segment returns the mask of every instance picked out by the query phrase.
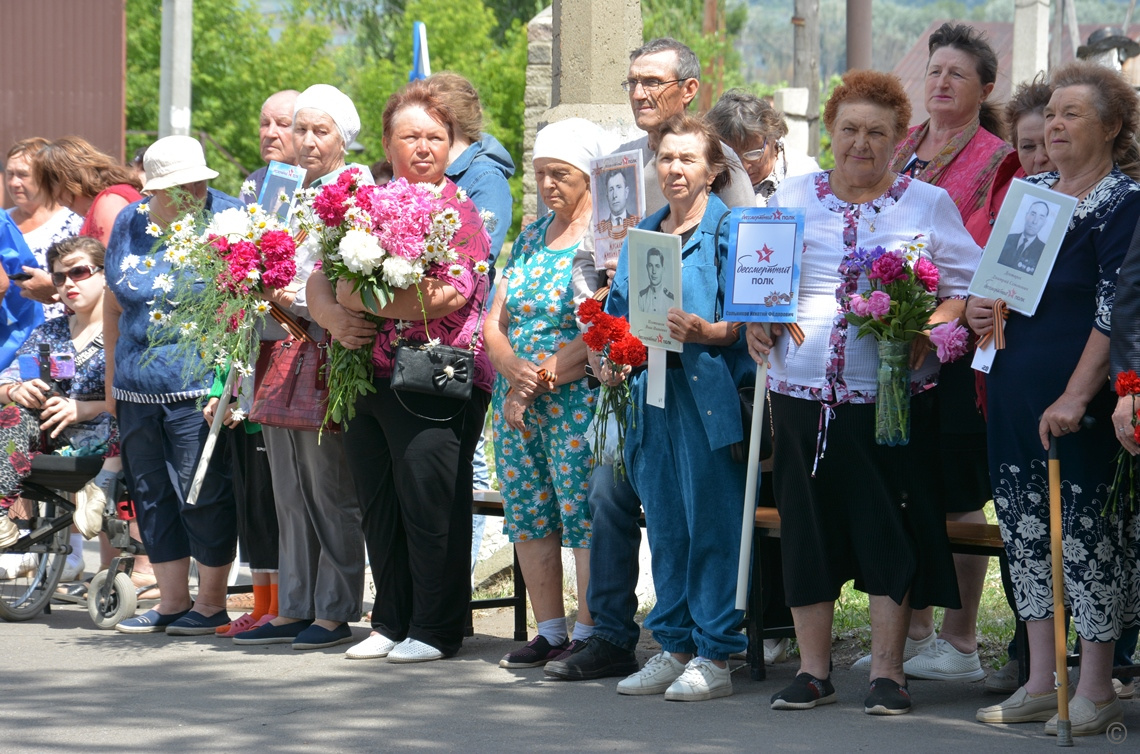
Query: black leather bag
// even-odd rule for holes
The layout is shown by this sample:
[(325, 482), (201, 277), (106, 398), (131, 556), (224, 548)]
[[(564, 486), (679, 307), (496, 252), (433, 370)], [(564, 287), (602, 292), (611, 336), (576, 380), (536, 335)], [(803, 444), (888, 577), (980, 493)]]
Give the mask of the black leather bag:
[[(747, 463), (749, 452), (754, 406), (754, 387), (748, 386), (738, 388), (738, 395), (740, 403), (743, 433), (742, 440), (730, 446), (733, 461), (739, 463)], [(764, 461), (771, 457), (773, 453), (772, 428), (769, 409), (766, 415), (767, 420), (761, 431), (761, 444), (759, 460)]]
[(393, 390), (413, 392), (465, 401), (471, 398), (475, 371), (474, 350), (455, 346), (414, 344), (404, 342), (396, 345), (390, 385)]

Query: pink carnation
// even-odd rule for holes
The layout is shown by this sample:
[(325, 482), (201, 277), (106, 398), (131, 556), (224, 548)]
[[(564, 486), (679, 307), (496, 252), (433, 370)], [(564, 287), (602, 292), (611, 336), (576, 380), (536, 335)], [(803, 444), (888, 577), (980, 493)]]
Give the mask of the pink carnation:
[(313, 207), (316, 214), (329, 227), (339, 226), (343, 221), (347, 210), (346, 203), (349, 196), (348, 188), (340, 183), (340, 179), (335, 183), (324, 186), (314, 199)]
[(914, 267), (916, 276), (921, 282), (928, 292), (933, 293), (937, 291), (940, 275), (938, 268), (930, 261), (924, 257), (918, 259)]
[(956, 360), (967, 353), (968, 331), (957, 323), (960, 321), (956, 318), (948, 322), (936, 326), (931, 330), (930, 339), (935, 346), (938, 359), (943, 363), (947, 363)]
[(264, 263), (264, 268), (261, 280), (264, 286), (271, 288), (282, 288), (291, 283), (296, 274), (295, 258), (295, 244), (289, 233), (282, 231), (268, 231), (261, 237), (260, 248)]
[(905, 259), (900, 252), (890, 252), (879, 257), (872, 265), (868, 278), (873, 279), (879, 279), (885, 285), (901, 280), (905, 280), (907, 276), (905, 265)]

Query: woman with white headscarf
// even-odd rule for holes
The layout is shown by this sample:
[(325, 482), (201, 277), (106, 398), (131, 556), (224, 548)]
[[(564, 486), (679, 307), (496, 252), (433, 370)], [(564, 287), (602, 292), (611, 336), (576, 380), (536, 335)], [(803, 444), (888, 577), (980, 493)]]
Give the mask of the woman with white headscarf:
[[(249, 630), (234, 634), (234, 644), (250, 645), (288, 643), (298, 650), (335, 646), (353, 640), (349, 622), (361, 618), (364, 571), (362, 513), (346, 460), (342, 435), (276, 428), (264, 426), (280, 529), (279, 616), (268, 615)], [(331, 85), (312, 85), (297, 97), (293, 119), (293, 137), (299, 165), (306, 170), (304, 186), (315, 188), (336, 180), (339, 173), (354, 167), (368, 183), (373, 179), (366, 166), (345, 164), (347, 148), (360, 132), (360, 119), (350, 98)], [(306, 321), (310, 334), (320, 341), (323, 329), (311, 322), (304, 287), (320, 255), (317, 241), (312, 235), (297, 246), (297, 276), (274, 302)], [(372, 332), (365, 320), (341, 308), (339, 314), (367, 333)]]
[[(499, 663), (504, 668), (537, 667), (572, 651), (593, 633), (593, 622), (585, 599), (589, 579), (590, 511), (586, 496), (592, 457), (586, 434), (593, 412), (596, 393), (586, 385), (585, 370), (587, 352), (577, 326), (576, 307), (588, 292), (576, 292), (571, 280), (573, 258), (589, 234), (592, 211), (589, 161), (599, 154), (599, 130), (592, 122), (575, 118), (552, 123), (537, 133), (533, 160), (537, 186), (551, 213), (528, 226), (516, 239), (484, 326), (486, 351), (498, 373), (492, 399), (492, 424), (498, 473), (505, 509), (504, 533), (514, 542), (534, 612), (539, 635), (525, 645), (506, 655)], [(562, 564), (560, 546), (574, 550), (580, 608), (572, 637), (568, 636), (562, 596)]]

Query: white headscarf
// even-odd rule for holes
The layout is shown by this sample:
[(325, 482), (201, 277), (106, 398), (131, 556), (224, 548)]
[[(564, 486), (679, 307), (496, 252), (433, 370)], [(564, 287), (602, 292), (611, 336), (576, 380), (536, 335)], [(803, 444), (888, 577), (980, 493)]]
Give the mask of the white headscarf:
[(298, 112), (303, 109), (314, 109), (325, 113), (332, 118), (344, 142), (345, 150), (354, 142), (360, 131), (361, 125), (358, 113), (351, 99), (337, 88), (326, 84), (317, 84), (311, 86), (298, 95), (294, 109), (294, 121)]
[(537, 132), (533, 153), (533, 159), (547, 158), (559, 160), (574, 166), (588, 176), (590, 175), (590, 160), (605, 154), (607, 150), (603, 150), (601, 143), (603, 133), (601, 128), (593, 122), (580, 118), (567, 118), (547, 125)]

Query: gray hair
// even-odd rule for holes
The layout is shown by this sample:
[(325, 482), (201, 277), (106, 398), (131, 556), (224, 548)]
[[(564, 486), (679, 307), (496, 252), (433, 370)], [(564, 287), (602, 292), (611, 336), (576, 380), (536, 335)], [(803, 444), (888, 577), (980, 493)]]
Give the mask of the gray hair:
[(691, 79), (700, 80), (701, 71), (699, 59), (690, 47), (668, 36), (651, 40), (630, 53), (630, 63), (644, 56), (666, 51), (672, 51), (678, 56), (674, 75), (679, 79)]
[(737, 152), (747, 151), (745, 147), (755, 140), (767, 139), (776, 143), (788, 133), (788, 127), (783, 115), (765, 101), (741, 89), (732, 89), (725, 92), (714, 106), (706, 115), (707, 119), (722, 140), (729, 144)]

